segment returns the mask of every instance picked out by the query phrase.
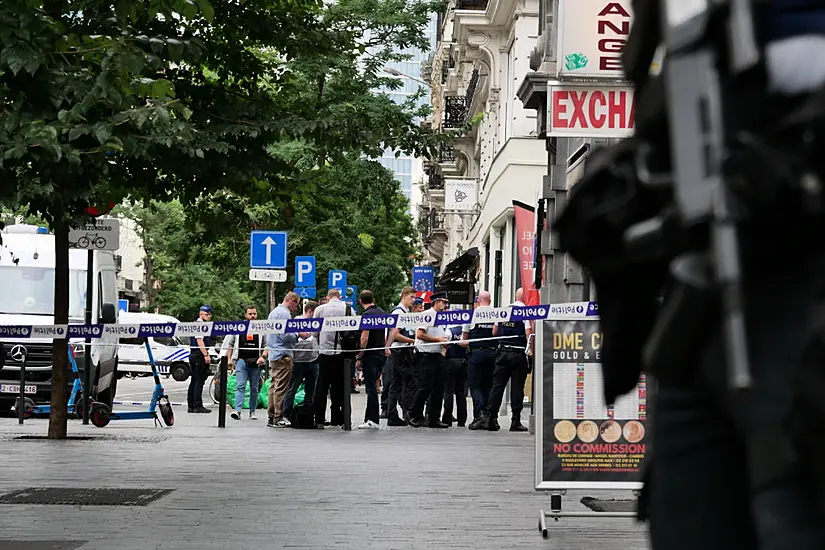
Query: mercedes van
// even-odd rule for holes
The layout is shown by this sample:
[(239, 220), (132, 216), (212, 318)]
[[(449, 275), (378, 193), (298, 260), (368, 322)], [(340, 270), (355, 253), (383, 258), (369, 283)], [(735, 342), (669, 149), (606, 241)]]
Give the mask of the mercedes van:
[[(177, 381), (185, 381), (190, 375), (189, 359), (190, 351), (189, 339), (184, 340), (173, 336), (151, 336), (147, 338), (120, 338), (118, 369), (118, 374), (122, 376), (128, 374), (149, 374), (151, 370), (145, 345), (148, 340), (159, 373), (170, 375)], [(174, 317), (166, 315), (149, 313), (126, 312), (120, 311), (118, 319), (118, 324), (135, 325), (145, 323), (179, 323), (180, 321)]]
[[(30, 225), (9, 225), (0, 235), (0, 325), (54, 325), (55, 239), (48, 229)], [(27, 353), (25, 393), (38, 404), (49, 402), (51, 397), (52, 363), (52, 338), (4, 339), (0, 338), (8, 351), (19, 345), (25, 346)], [(93, 257), (92, 322), (112, 324), (117, 321), (117, 287), (115, 262), (112, 252), (94, 250)], [(111, 405), (116, 393), (118, 350), (117, 335), (104, 335), (98, 339), (93, 339), (91, 348), (92, 370), (91, 396), (98, 401)], [(87, 250), (69, 250), (69, 322), (83, 324), (85, 317), (87, 273)], [(19, 394), (20, 361), (8, 352), (4, 366), (0, 371), (0, 411), (10, 410)], [(77, 362), (81, 372), (85, 367), (83, 339), (70, 341), (78, 358)]]

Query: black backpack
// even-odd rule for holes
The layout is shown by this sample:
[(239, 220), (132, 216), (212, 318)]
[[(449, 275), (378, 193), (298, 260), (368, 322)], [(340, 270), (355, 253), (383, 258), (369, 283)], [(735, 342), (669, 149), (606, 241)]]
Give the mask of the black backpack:
[[(346, 358), (351, 358), (356, 356), (360, 350), (360, 339), (361, 331), (357, 330), (352, 330), (348, 331), (343, 331), (336, 334), (342, 352), (341, 355)], [(349, 316), (353, 313), (351, 307), (347, 303), (346, 310), (346, 315)]]

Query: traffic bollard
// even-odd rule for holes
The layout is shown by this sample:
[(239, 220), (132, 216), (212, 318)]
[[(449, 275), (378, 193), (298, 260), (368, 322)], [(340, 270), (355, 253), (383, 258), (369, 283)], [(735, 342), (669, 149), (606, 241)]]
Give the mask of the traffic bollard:
[(225, 356), (220, 359), (219, 368), (219, 396), (218, 427), (225, 428), (226, 420), (226, 394), (228, 378), (228, 358)]
[(352, 383), (351, 369), (352, 369), (351, 359), (344, 359), (342, 362), (344, 368), (342, 369), (344, 380), (343, 388), (344, 392), (343, 405), (343, 429), (346, 431), (352, 431), (351, 412), (351, 405)]

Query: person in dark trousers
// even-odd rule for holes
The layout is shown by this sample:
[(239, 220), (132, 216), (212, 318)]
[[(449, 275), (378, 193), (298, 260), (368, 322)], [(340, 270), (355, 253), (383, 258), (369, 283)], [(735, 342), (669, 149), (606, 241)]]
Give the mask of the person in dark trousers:
[[(304, 404), (308, 406), (314, 406), (314, 397), (319, 370), (318, 361), (319, 355), (318, 332), (306, 334), (307, 338), (299, 337), (293, 356), (293, 369), (288, 390), (283, 404), (284, 417), (290, 421), (292, 427), (298, 427), (293, 418), (295, 397), (302, 382), (304, 383)], [(312, 318), (319, 304), (314, 301), (308, 301), (305, 305), (303, 315), (296, 318)]]
[[(212, 413), (209, 409), (205, 408), (203, 402), (203, 389), (206, 379), (209, 375), (211, 360), (208, 349), (214, 344), (211, 336), (198, 337), (190, 337), (190, 354), (189, 358), (191, 374), (187, 397), (188, 413)], [(209, 322), (212, 318), (212, 308), (208, 305), (200, 306), (198, 322)]]
[[(248, 381), (250, 387), (249, 410), (249, 420), (257, 420), (255, 413), (257, 408), (260, 385), (261, 370), (266, 364), (268, 353), (266, 349), (266, 335), (250, 334), (244, 335), (227, 335), (227, 356), (230, 364), (234, 364), (234, 370), (236, 378), (236, 388), (234, 405), (235, 410), (231, 413), (231, 417), (236, 420), (240, 420), (243, 406), (246, 385)], [(245, 308), (244, 318), (248, 321), (257, 320), (257, 308), (251, 305)]]
[[(391, 362), (391, 374), (389, 383), (385, 382), (384, 389), (388, 392), (387, 411), (387, 426), (403, 426), (407, 425), (414, 396), (412, 392), (413, 384), (413, 354), (414, 334), (405, 328), (395, 328), (390, 330), (387, 338), (388, 352)], [(399, 304), (390, 313), (397, 314), (409, 313), (415, 299), (415, 290), (411, 287), (406, 287), (402, 290)], [(398, 405), (401, 406), (403, 418), (398, 415)]]
[[(410, 425), (414, 427), (449, 428), (448, 424), (443, 423), (440, 419), (443, 399), (445, 368), (446, 359), (444, 355), (444, 345), (451, 340), (452, 335), (445, 327), (435, 326), (420, 326), (416, 332), (416, 348), (420, 354), (416, 365), (416, 390), (415, 397), (410, 415)], [(437, 312), (446, 310), (449, 306), (446, 292), (432, 294), (433, 309)], [(426, 420), (422, 412), (429, 399), (430, 404)]]
[[(493, 386), (490, 397), (488, 408), (489, 417), (486, 429), (490, 431), (497, 431), (501, 428), (497, 420), (505, 388), (509, 380), (511, 385), (511, 403), (512, 415), (510, 432), (525, 432), (529, 429), (522, 425), (520, 418), (523, 407), (525, 381), (528, 373), (528, 360), (527, 353), (528, 337), (532, 332), (529, 321), (509, 321), (496, 324), (493, 329), (493, 335), (501, 338), (498, 346), (493, 377)], [(520, 287), (516, 293), (516, 299), (511, 306), (525, 306), (522, 301), (523, 291)]]
[[(341, 351), (340, 335), (337, 331), (321, 330), (319, 337), (319, 375), (317, 383), (314, 402), (315, 406), (315, 420), (317, 428), (324, 428), (327, 406), (329, 395), (330, 411), (330, 426), (344, 426), (344, 392), (347, 388), (344, 378), (344, 370), (347, 366)], [(333, 288), (327, 292), (328, 302), (320, 306), (315, 310), (314, 317), (318, 318), (331, 317), (345, 317), (353, 314), (352, 310), (341, 299), (341, 290)]]
[[(384, 348), (386, 341), (384, 329), (361, 330), (360, 347), (362, 351), (357, 355), (357, 361), (362, 371), (367, 399), (364, 423), (358, 426), (358, 429), (379, 429), (379, 402), (376, 384), (377, 378), (385, 360), (385, 352)], [(365, 290), (360, 293), (359, 301), (364, 309), (362, 316), (363, 320), (378, 315), (385, 315), (384, 311), (376, 305), (373, 292), (369, 290)], [(369, 321), (362, 321), (363, 326)]]
[[(442, 422), (448, 425), (452, 425), (453, 417), (453, 402), (455, 399), (456, 409), (456, 421), (458, 427), (465, 427), (468, 417), (466, 394), (468, 359), (468, 353), (466, 348), (456, 344), (447, 346), (445, 355), (446, 361), (446, 370), (444, 392), (444, 408), (442, 416)], [(461, 340), (462, 326), (449, 327), (453, 340)]]
[[(493, 338), (494, 322), (480, 322), (475, 324), (465, 324), (463, 328), (461, 346), (467, 347), (469, 351), (468, 366), (468, 381), (473, 404), (473, 420), (467, 429), (474, 430), (482, 429), (487, 426), (489, 419), (487, 408), (493, 384), (493, 374), (495, 366), (497, 342)], [(482, 314), (486, 311), (492, 311), (491, 296), (488, 291), (481, 291), (478, 296), (474, 308)]]

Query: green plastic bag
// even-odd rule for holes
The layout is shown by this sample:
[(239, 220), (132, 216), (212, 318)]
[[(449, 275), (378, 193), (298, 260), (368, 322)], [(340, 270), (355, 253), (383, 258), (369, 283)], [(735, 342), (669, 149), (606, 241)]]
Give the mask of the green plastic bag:
[(305, 399), (304, 383), (302, 382), (297, 391), (293, 402), (295, 407), (302, 405)]
[[(235, 398), (237, 386), (235, 374), (230, 374), (227, 379), (227, 402), (231, 408), (235, 409)], [(249, 409), (250, 389), (250, 384), (247, 382), (245, 389), (244, 396), (243, 409)]]
[(258, 408), (266, 410), (268, 409), (268, 395), (271, 382), (271, 378), (266, 378), (259, 392), (258, 403)]

